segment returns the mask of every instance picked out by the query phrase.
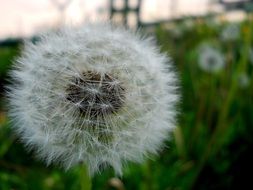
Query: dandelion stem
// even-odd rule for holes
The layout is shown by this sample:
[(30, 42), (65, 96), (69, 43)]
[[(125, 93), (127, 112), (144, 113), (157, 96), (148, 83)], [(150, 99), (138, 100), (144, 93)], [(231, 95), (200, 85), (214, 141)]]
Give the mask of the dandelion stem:
[(203, 155), (198, 163), (190, 188), (191, 189), (195, 183), (206, 162), (210, 156), (211, 154), (215, 154), (222, 144), (223, 143), (219, 141), (217, 141), (221, 139), (221, 135), (224, 133), (228, 126), (226, 125), (225, 125), (231, 104), (231, 103), (234, 99), (238, 88), (238, 83), (237, 81), (238, 73), (245, 71), (247, 67), (248, 60), (248, 51), (246, 51), (250, 48), (251, 36), (251, 32), (253, 28), (253, 23), (251, 19), (249, 19), (250, 21), (250, 25), (249, 30), (245, 36), (244, 34), (244, 45), (241, 51), (241, 58), (236, 68), (235, 75), (233, 76), (231, 85), (228, 91), (228, 94), (221, 111), (221, 114), (218, 120), (215, 130), (212, 135), (207, 146)]
[(151, 167), (152, 163), (149, 159), (143, 166), (144, 181), (142, 182), (144, 182), (141, 187), (142, 190), (152, 190), (156, 188), (154, 188), (153, 179), (152, 181), (153, 177), (152, 172), (153, 172)]
[(81, 190), (91, 190), (92, 188), (92, 182), (90, 177), (88, 173), (87, 167), (83, 162), (80, 167), (80, 182)]

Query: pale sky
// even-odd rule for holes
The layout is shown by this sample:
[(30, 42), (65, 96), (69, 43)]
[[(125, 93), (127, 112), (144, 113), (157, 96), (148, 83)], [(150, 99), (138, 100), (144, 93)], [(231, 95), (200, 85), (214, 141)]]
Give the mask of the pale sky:
[[(64, 20), (68, 24), (77, 24), (89, 20), (89, 21), (102, 20), (108, 18), (108, 4), (109, 0), (0, 0), (0, 39), (19, 36), (27, 36), (31, 35), (37, 31), (45, 30), (50, 27), (55, 26)], [(207, 5), (210, 0), (142, 0), (142, 10), (141, 17), (143, 21), (151, 21), (169, 18), (172, 14), (177, 16), (184, 15), (197, 15), (206, 13), (211, 7)], [(69, 2), (64, 13), (60, 11), (60, 7), (63, 6)], [(120, 0), (115, 0), (119, 3), (116, 5), (120, 6)], [(173, 12), (171, 2), (175, 2), (173, 8)], [(134, 4), (135, 0), (130, 0), (130, 2)]]

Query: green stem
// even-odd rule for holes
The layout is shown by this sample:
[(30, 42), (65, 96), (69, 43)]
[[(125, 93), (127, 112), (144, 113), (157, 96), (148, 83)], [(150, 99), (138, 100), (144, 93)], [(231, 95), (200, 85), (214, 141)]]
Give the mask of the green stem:
[(141, 185), (141, 189), (144, 190), (151, 190), (155, 189), (154, 186), (152, 178), (153, 179), (152, 173), (153, 173), (151, 166), (152, 164), (153, 163), (149, 160), (147, 160), (145, 164), (143, 166), (143, 175), (144, 179), (142, 184)]
[(216, 88), (217, 88), (216, 84), (217, 77), (215, 77), (211, 74), (209, 74), (209, 90), (210, 88), (209, 94), (208, 101), (206, 105), (208, 105), (207, 112), (207, 116), (206, 114), (207, 119), (207, 123), (209, 127), (211, 127), (213, 114), (214, 108), (216, 106), (211, 106), (207, 104), (211, 102), (215, 102), (215, 97), (217, 97), (216, 92)]
[(91, 190), (92, 188), (92, 182), (88, 172), (87, 167), (85, 164), (81, 164), (80, 167), (80, 182), (81, 190)]
[(248, 53), (248, 49), (250, 48), (251, 37), (251, 33), (253, 26), (252, 20), (248, 19), (250, 20), (250, 25), (248, 35), (244, 35), (244, 46), (241, 51), (241, 59), (240, 59), (234, 75), (233, 76), (231, 85), (228, 92), (228, 95), (222, 107), (221, 113), (219, 118), (217, 124), (216, 128), (211, 137), (203, 155), (198, 163), (192, 182), (190, 186), (192, 188), (198, 176), (202, 170), (205, 165), (206, 162), (212, 153), (212, 156), (219, 148), (222, 144), (221, 142), (216, 143), (217, 140), (220, 139), (220, 135), (224, 133), (228, 126), (226, 124), (227, 118), (231, 104), (231, 103), (234, 99), (238, 88), (237, 77), (238, 77), (238, 73), (243, 72), (246, 70), (247, 66)]

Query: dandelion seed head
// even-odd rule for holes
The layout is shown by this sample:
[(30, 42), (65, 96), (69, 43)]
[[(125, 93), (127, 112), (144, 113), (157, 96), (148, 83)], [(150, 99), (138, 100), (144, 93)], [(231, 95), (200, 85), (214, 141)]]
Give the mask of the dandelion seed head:
[(59, 164), (67, 170), (83, 161), (87, 166), (91, 176), (104, 167), (110, 165), (118, 174), (122, 174), (122, 166), (126, 161), (141, 162), (149, 154), (156, 154), (162, 147), (163, 143), (175, 126), (177, 112), (176, 107), (179, 99), (178, 92), (178, 80), (169, 58), (165, 54), (161, 54), (152, 40), (143, 37), (139, 34), (107, 23), (101, 24), (88, 24), (84, 26), (75, 28), (71, 27), (66, 27), (56, 31), (41, 35), (37, 43), (26, 42), (22, 54), (17, 60), (11, 75), (14, 81), (9, 88), (10, 115), (12, 119), (13, 127), (29, 150), (34, 150), (37, 156), (48, 164)]
[(248, 87), (250, 84), (250, 80), (249, 76), (245, 73), (239, 73), (237, 78), (239, 87), (243, 89)]
[(204, 71), (212, 73), (216, 73), (220, 71), (225, 67), (225, 63), (223, 55), (217, 50), (210, 46), (208, 46), (204, 45), (206, 46), (201, 46), (201, 48), (199, 50), (198, 63), (200, 68)]
[(236, 24), (230, 24), (228, 25), (222, 30), (221, 35), (221, 39), (225, 41), (232, 41), (237, 40), (240, 36), (240, 27)]
[(252, 46), (249, 50), (249, 60), (252, 65), (253, 65), (253, 50)]
[(120, 108), (124, 101), (124, 88), (111, 76), (107, 74), (100, 75), (102, 74), (93, 73), (88, 71), (88, 72), (82, 74), (81, 78), (74, 78), (73, 83), (74, 84), (70, 84), (66, 91), (67, 95), (66, 99), (74, 104), (78, 105), (80, 113), (84, 115), (88, 118), (92, 118), (96, 117), (101, 116), (115, 112)]

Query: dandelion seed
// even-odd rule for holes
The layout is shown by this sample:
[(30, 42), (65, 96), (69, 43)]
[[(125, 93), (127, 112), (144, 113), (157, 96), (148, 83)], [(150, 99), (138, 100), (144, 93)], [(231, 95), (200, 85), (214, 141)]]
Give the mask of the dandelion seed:
[(249, 76), (245, 73), (240, 73), (238, 76), (238, 84), (240, 88), (247, 88), (250, 84), (250, 80)]
[(249, 60), (252, 65), (253, 65), (253, 48), (250, 48), (249, 51)]
[(91, 24), (78, 28), (65, 28), (40, 36), (40, 40), (35, 44), (26, 42), (23, 53), (17, 60), (14, 69), (11, 74), (14, 80), (13, 84), (9, 88), (10, 114), (15, 130), (29, 149), (35, 150), (39, 158), (45, 160), (47, 164), (58, 163), (67, 169), (84, 162), (87, 166), (91, 176), (104, 166), (111, 165), (118, 174), (122, 174), (122, 164), (128, 161), (141, 162), (147, 154), (151, 153), (155, 154), (159, 151), (168, 135), (175, 126), (175, 118), (177, 113), (175, 107), (178, 101), (177, 84), (177, 77), (172, 67), (171, 61), (166, 55), (158, 53), (157, 48), (150, 39), (143, 39), (139, 34), (135, 34), (125, 29), (106, 24)]
[(224, 58), (222, 54), (217, 50), (212, 47), (205, 45), (206, 46), (201, 46), (201, 48), (199, 50), (199, 58), (198, 63), (200, 68), (205, 71), (207, 72), (214, 73), (221, 71), (225, 66)]
[(240, 27), (236, 24), (230, 24), (226, 26), (223, 30), (221, 34), (221, 39), (225, 41), (232, 41), (237, 40), (240, 36)]

